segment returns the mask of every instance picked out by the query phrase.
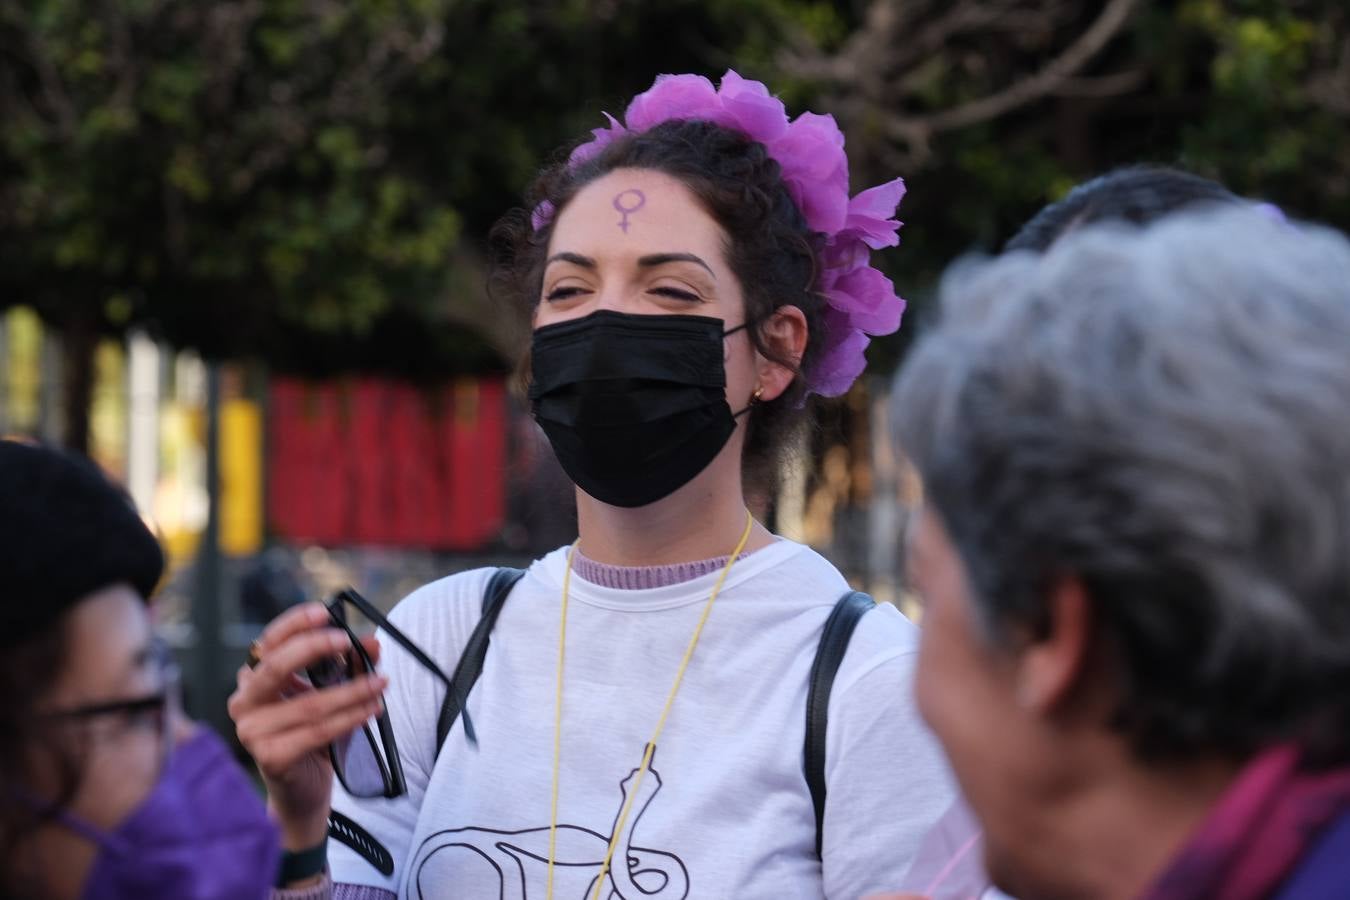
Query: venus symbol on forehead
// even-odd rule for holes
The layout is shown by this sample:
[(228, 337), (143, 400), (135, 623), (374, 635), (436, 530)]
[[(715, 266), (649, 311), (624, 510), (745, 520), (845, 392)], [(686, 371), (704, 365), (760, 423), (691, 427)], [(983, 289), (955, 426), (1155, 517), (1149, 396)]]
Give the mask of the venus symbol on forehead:
[(645, 194), (639, 189), (627, 189), (616, 195), (612, 201), (614, 208), (622, 214), (622, 218), (617, 224), (627, 234), (629, 227), (629, 215), (641, 209), (645, 204)]

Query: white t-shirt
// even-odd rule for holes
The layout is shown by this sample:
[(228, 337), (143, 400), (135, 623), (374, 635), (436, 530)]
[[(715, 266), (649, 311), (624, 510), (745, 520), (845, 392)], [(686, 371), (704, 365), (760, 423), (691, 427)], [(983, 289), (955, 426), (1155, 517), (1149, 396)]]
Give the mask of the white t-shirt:
[[(823, 865), (816, 856), (813, 808), (802, 768), (807, 681), (825, 619), (848, 585), (829, 563), (806, 546), (781, 540), (734, 564), (716, 601), (613, 857), (605, 900), (694, 900), (698, 898), (846, 898), (897, 887), (923, 834), (953, 800), (954, 790), (939, 747), (918, 717), (910, 692), (918, 630), (893, 607), (885, 604), (863, 616), (838, 673), (830, 696)], [(371, 833), (394, 858), (389, 878), (338, 841), (329, 841), (332, 881), (383, 887), (407, 898), (544, 898), (548, 855), (559, 616), (565, 550), (536, 561), (508, 597), (494, 630), (482, 673), (467, 702), (480, 745), (471, 748), (458, 721), (437, 758), (434, 733), (444, 688), (391, 640), (382, 640), (382, 666), (391, 679), (386, 698), (408, 786), (405, 797), (358, 801), (336, 786), (332, 805)], [(615, 590), (591, 584), (572, 574), (567, 624), (554, 897), (576, 900), (591, 896), (614, 824), (717, 574), (647, 590)], [(454, 575), (420, 588), (392, 611), (395, 624), (450, 673), (478, 620), (490, 568)]]

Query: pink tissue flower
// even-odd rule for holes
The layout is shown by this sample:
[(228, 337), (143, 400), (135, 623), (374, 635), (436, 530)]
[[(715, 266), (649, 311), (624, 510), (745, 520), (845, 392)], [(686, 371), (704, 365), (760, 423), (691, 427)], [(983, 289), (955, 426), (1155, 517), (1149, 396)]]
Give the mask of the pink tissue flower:
[(785, 182), (811, 228), (826, 234), (834, 234), (844, 227), (848, 209), (848, 178), (847, 159), (843, 148), (844, 138), (833, 117), (808, 113), (802, 114), (790, 124), (785, 135), (768, 146), (769, 152), (781, 165)]
[(898, 230), (901, 224), (894, 219), (896, 210), (906, 190), (903, 180), (898, 178), (890, 182), (865, 190), (854, 197), (849, 203), (843, 234), (857, 237), (872, 249), (897, 246), (899, 242)]
[(737, 129), (753, 139), (767, 145), (783, 136), (788, 131), (788, 119), (784, 105), (781, 100), (769, 94), (767, 87), (761, 83), (744, 79), (730, 68), (723, 76), (719, 95), (723, 108), (734, 122)]
[(537, 232), (549, 225), (553, 218), (555, 213), (554, 205), (549, 200), (544, 200), (537, 205), (533, 211), (531, 217), (531, 223), (533, 230)]
[(809, 375), (809, 381), (813, 392), (826, 397), (835, 397), (845, 394), (866, 366), (865, 351), (871, 339), (860, 331), (850, 328), (847, 317), (830, 307), (825, 313), (824, 345)]
[(848, 314), (851, 327), (873, 335), (890, 334), (898, 329), (905, 306), (904, 301), (896, 295), (893, 284), (885, 275), (869, 265), (839, 274), (827, 295), (827, 300), (831, 307)]
[(689, 74), (675, 75), (659, 75), (651, 88), (635, 97), (631, 102), (625, 114), (625, 123), (631, 131), (645, 131), (665, 121), (697, 118), (724, 124), (721, 103), (711, 82), (706, 77)]
[(568, 166), (577, 166), (595, 157), (607, 146), (620, 137), (628, 133), (627, 129), (607, 112), (603, 114), (609, 123), (607, 127), (592, 129), (593, 140), (577, 147), (573, 150), (568, 160)]
[(832, 288), (836, 280), (844, 273), (868, 265), (870, 253), (868, 246), (860, 239), (844, 231), (838, 235), (828, 239), (821, 253), (822, 269), (822, 280), (827, 290)]

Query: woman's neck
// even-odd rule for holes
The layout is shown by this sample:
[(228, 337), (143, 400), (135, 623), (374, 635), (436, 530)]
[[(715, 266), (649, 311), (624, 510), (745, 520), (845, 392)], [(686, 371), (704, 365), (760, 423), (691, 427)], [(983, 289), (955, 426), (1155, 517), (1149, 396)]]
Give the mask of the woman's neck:
[[(658, 502), (640, 508), (623, 508), (604, 504), (578, 490), (577, 499), (580, 552), (595, 562), (618, 566), (649, 566), (681, 563), (731, 555), (745, 528), (748, 515), (738, 472), (722, 472), (716, 462), (688, 484)], [(756, 521), (744, 551), (749, 552), (772, 544), (772, 534)]]
[(1110, 773), (1100, 772), (1091, 787), (1086, 786), (1058, 804), (1046, 803), (1040, 817), (1052, 821), (1049, 832), (1041, 832), (1028, 856), (1043, 877), (1035, 886), (1019, 885), (1026, 895), (1053, 897), (1098, 897), (1107, 900), (1128, 900), (1146, 892), (1202, 822), (1238, 773), (1236, 766), (1225, 761), (1207, 760), (1155, 769), (1123, 764)]

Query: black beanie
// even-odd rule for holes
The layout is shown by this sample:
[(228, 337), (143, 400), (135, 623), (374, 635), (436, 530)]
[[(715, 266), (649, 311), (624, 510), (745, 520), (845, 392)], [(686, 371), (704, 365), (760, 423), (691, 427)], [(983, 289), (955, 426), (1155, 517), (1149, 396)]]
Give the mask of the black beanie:
[(119, 583), (127, 583), (144, 599), (151, 595), (164, 569), (164, 558), (158, 542), (139, 516), (129, 497), (88, 460), (62, 450), (0, 439), (0, 646), (15, 646), (44, 631), (89, 594)]

